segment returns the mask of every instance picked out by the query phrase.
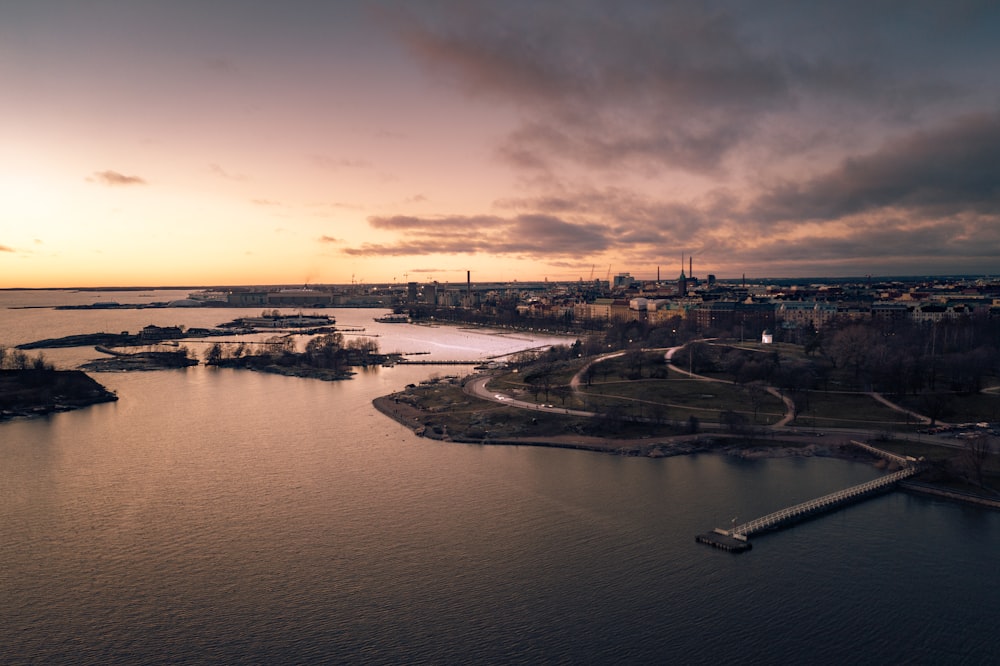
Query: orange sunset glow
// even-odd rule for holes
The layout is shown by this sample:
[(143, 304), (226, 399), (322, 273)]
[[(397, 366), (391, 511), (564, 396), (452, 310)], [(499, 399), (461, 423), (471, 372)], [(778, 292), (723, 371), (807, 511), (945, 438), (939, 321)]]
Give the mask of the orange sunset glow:
[(395, 280), (462, 280), (469, 269), (477, 280), (574, 280), (623, 270), (641, 278), (680, 271), (680, 255), (692, 256), (699, 275), (813, 276), (996, 273), (1000, 268), (1000, 92), (997, 76), (1000, 12), (994, 3), (845, 3), (821, 7), (772, 2), (234, 2), (135, 2), (41, 0), (0, 6), (0, 287), (388, 282)]

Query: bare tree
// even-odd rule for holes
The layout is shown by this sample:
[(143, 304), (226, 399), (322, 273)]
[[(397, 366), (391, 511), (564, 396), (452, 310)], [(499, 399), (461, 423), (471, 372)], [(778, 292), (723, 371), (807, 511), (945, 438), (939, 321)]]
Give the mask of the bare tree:
[(991, 437), (983, 433), (977, 433), (976, 435), (965, 440), (965, 447), (963, 453), (963, 458), (969, 470), (974, 478), (975, 483), (980, 487), (984, 487), (983, 476), (983, 469), (987, 460), (991, 453), (992, 446)]

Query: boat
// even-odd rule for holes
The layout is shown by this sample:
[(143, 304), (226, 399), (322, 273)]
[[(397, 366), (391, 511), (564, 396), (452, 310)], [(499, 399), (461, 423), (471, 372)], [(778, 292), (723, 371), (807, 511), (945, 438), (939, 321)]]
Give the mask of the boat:
[(408, 315), (404, 313), (393, 313), (374, 318), (374, 321), (381, 323), (409, 323), (410, 319)]

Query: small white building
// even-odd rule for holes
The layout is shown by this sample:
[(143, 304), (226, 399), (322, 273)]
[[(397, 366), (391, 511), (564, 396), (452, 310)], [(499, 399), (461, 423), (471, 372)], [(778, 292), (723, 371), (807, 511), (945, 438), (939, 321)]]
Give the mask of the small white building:
[(766, 329), (762, 332), (761, 341), (762, 344), (772, 344), (773, 340), (773, 336), (772, 332)]

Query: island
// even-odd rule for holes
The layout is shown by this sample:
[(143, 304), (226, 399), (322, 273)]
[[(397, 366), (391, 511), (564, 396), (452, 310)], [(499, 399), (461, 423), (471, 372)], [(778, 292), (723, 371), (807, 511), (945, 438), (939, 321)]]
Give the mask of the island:
[(80, 370), (56, 370), (46, 366), (42, 368), (10, 369), (6, 368), (0, 369), (0, 421), (21, 417), (32, 417), (76, 409), (96, 404), (119, 400), (117, 396)]
[(297, 351), (294, 335), (274, 336), (266, 340), (250, 344), (242, 342), (229, 344), (213, 343), (205, 354), (206, 365), (223, 368), (233, 368), (330, 381), (348, 379), (355, 374), (350, 368), (389, 365), (401, 361), (401, 354), (380, 354), (377, 342), (369, 338), (358, 338), (345, 342), (342, 334), (338, 332), (329, 332), (314, 336), (306, 343), (304, 351)]

